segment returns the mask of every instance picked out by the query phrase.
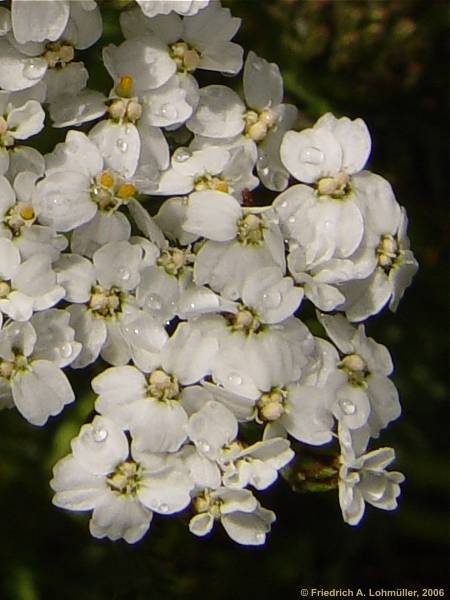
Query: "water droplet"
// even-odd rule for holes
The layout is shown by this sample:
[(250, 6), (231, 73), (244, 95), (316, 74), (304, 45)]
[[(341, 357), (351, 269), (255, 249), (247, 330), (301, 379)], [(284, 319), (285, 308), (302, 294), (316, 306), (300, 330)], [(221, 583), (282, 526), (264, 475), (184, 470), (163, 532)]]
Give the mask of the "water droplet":
[(124, 139), (120, 138), (116, 141), (116, 145), (122, 153), (125, 153), (128, 149), (128, 144)]
[(192, 301), (189, 305), (191, 310), (195, 310), (196, 308), (196, 304), (193, 302)]
[(263, 294), (262, 300), (265, 307), (270, 308), (276, 308), (280, 306), (282, 300), (282, 296), (280, 292), (276, 290), (272, 290), (267, 292)]
[(69, 358), (72, 354), (72, 345), (68, 342), (66, 342), (60, 347), (59, 351), (62, 357), (67, 358)]
[(288, 218), (288, 223), (293, 224), (296, 222), (296, 218), (293, 216), (292, 216)]
[(265, 534), (260, 532), (255, 534), (255, 540), (260, 544), (264, 542), (265, 540)]
[(178, 112), (176, 108), (172, 105), (168, 103), (167, 104), (163, 104), (159, 110), (159, 114), (163, 117), (169, 120), (173, 120), (177, 118), (178, 116)]
[(151, 294), (145, 299), (144, 304), (145, 308), (158, 311), (162, 309), (163, 304), (162, 300), (160, 296), (156, 294)]
[(339, 401), (339, 405), (345, 415), (353, 415), (355, 414), (357, 409), (356, 408), (355, 404), (351, 401), (347, 399), (343, 399)]
[(142, 332), (140, 328), (135, 325), (131, 324), (132, 325), (126, 325), (123, 329), (124, 333), (131, 338), (130, 342), (132, 342), (133, 338), (138, 338), (141, 336)]
[(155, 53), (153, 49), (149, 48), (146, 48), (144, 54), (144, 60), (147, 65), (150, 65), (154, 63), (156, 59)]
[(173, 155), (174, 160), (177, 162), (182, 163), (188, 160), (192, 155), (191, 151), (187, 148), (185, 147), (181, 147), (176, 149)]
[(92, 438), (93, 438), (95, 442), (100, 443), (106, 440), (108, 436), (108, 431), (102, 428), (94, 428), (92, 432)]
[(199, 440), (197, 443), (198, 448), (204, 453), (208, 453), (211, 451), (211, 447), (210, 444), (203, 440)]
[(23, 69), (23, 76), (28, 79), (33, 81), (41, 78), (45, 70), (42, 65), (40, 61), (35, 60), (31, 59), (26, 62), (26, 63)]
[(314, 165), (318, 165), (322, 163), (324, 159), (324, 155), (322, 151), (317, 148), (313, 147), (308, 147), (301, 150), (300, 159), (303, 163)]
[(130, 270), (124, 267), (122, 267), (118, 269), (118, 277), (123, 281), (127, 281), (130, 279), (131, 275)]
[(265, 177), (269, 177), (268, 176), (270, 172), (270, 169), (267, 167), (265, 167), (261, 169), (260, 168), (259, 173), (260, 175)]
[(241, 385), (243, 380), (241, 376), (237, 372), (233, 372), (228, 375), (228, 381), (233, 385), (237, 385), (237, 386)]
[(169, 509), (169, 506), (167, 504), (163, 503), (161, 503), (160, 505), (159, 503), (158, 510), (162, 513), (168, 513)]
[(61, 207), (64, 203), (64, 201), (63, 197), (59, 194), (52, 194), (48, 196), (47, 197), (47, 202), (50, 207)]
[(288, 203), (286, 200), (284, 201), (280, 204), (280, 208), (284, 209), (288, 207)]

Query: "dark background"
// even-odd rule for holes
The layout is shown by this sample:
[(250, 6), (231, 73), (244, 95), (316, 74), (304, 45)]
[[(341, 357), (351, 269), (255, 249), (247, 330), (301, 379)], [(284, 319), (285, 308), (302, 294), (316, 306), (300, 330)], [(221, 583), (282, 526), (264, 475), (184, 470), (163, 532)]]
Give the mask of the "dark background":
[[(67, 452), (69, 442), (93, 408), (88, 376), (73, 378), (80, 400), (43, 429), (31, 427), (14, 411), (3, 411), (0, 422), (0, 600), (106, 599), (239, 598), (296, 599), (301, 587), (346, 588), (439, 588), (448, 584), (449, 492), (448, 444), (448, 252), (449, 222), (447, 186), (448, 144), (447, 3), (422, 0), (366, 1), (236, 0), (225, 3), (244, 21), (237, 39), (244, 47), (278, 63), (285, 78), (286, 97), (301, 110), (298, 128), (309, 126), (324, 112), (364, 118), (374, 139), (369, 169), (388, 178), (410, 217), (410, 239), (421, 268), (395, 316), (388, 312), (369, 320), (368, 333), (389, 347), (396, 365), (394, 380), (401, 394), (404, 415), (383, 434), (378, 445), (392, 445), (398, 451), (395, 467), (406, 474), (399, 510), (391, 513), (369, 508), (358, 528), (342, 523), (336, 492), (295, 495), (283, 480), (260, 495), (263, 505), (275, 510), (278, 518), (264, 548), (239, 547), (217, 527), (209, 539), (198, 539), (190, 534), (183, 519), (156, 518), (144, 540), (134, 546), (91, 539), (85, 515), (68, 514), (52, 506), (48, 483), (53, 463)], [(116, 12), (106, 10), (106, 35), (117, 40)], [(98, 69), (98, 46), (84, 54), (87, 63)], [(99, 72), (97, 82), (109, 81)]]

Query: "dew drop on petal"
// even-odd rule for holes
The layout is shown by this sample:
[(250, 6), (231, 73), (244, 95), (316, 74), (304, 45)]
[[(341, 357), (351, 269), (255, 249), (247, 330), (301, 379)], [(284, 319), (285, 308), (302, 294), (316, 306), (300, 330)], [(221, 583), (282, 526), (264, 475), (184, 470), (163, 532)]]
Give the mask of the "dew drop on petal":
[(280, 292), (276, 290), (275, 290), (264, 293), (262, 299), (263, 303), (266, 308), (273, 308), (271, 309), (278, 308), (280, 305), (282, 300), (282, 296)]
[(108, 431), (102, 428), (99, 429), (95, 428), (92, 432), (92, 438), (93, 438), (95, 442), (99, 443), (103, 442), (107, 439), (108, 435)]
[(156, 59), (155, 52), (150, 48), (146, 48), (144, 54), (144, 60), (147, 65), (150, 65), (154, 63)]
[(167, 513), (169, 510), (169, 506), (167, 504), (163, 503), (158, 506), (158, 510), (162, 513)]
[(292, 216), (288, 218), (288, 223), (293, 224), (296, 222), (296, 218), (293, 216)]
[(260, 544), (264, 542), (265, 540), (265, 534), (260, 532), (255, 534), (255, 541)]
[(199, 440), (197, 443), (198, 448), (202, 451), (202, 452), (207, 453), (211, 451), (211, 446), (207, 442), (203, 440)]
[(120, 138), (116, 141), (116, 145), (122, 153), (125, 153), (128, 149), (128, 144), (124, 139)]
[(339, 405), (345, 415), (353, 415), (355, 414), (357, 409), (356, 408), (355, 404), (351, 401), (347, 399), (343, 399), (339, 401)]
[(159, 114), (163, 117), (170, 120), (175, 119), (178, 117), (178, 112), (176, 108), (170, 104), (167, 103), (162, 105), (159, 111)]
[(181, 147), (176, 149), (173, 155), (174, 160), (177, 162), (182, 163), (187, 161), (192, 155), (191, 151), (187, 148), (185, 147)]
[(309, 164), (314, 165), (318, 165), (322, 163), (324, 159), (324, 155), (322, 151), (317, 148), (313, 147), (308, 147), (301, 150), (300, 156), (300, 161)]
[(51, 207), (57, 208), (63, 205), (64, 201), (61, 195), (57, 193), (55, 193), (55, 194), (48, 195), (46, 199), (47, 201), (47, 205)]
[(228, 381), (233, 385), (237, 385), (237, 386), (241, 385), (243, 381), (241, 376), (237, 372), (233, 372), (228, 375)]
[(144, 305), (146, 309), (160, 311), (163, 305), (162, 300), (160, 296), (156, 294), (151, 294), (145, 299), (144, 304)]
[(67, 358), (69, 358), (72, 354), (72, 345), (68, 342), (67, 342), (63, 344), (62, 345), (59, 350), (62, 357)]
[(288, 203), (286, 200), (284, 201), (280, 204), (280, 208), (284, 209), (288, 207)]
[(43, 74), (43, 70), (40, 66), (40, 63), (35, 60), (31, 59), (27, 61), (23, 68), (23, 76), (30, 80), (36, 80), (41, 78)]
[(127, 281), (130, 279), (131, 275), (130, 270), (124, 267), (122, 267), (118, 269), (118, 277), (123, 281)]

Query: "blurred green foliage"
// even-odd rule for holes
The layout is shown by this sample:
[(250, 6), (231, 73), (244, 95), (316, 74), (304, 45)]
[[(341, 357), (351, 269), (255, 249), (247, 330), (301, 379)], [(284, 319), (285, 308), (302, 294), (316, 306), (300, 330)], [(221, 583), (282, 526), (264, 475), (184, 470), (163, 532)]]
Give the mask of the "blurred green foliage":
[[(446, 191), (448, 133), (446, 115), (448, 110), (447, 37), (448, 3), (429, 0), (352, 1), (340, 0), (228, 0), (234, 14), (244, 18), (238, 40), (245, 47), (279, 64), (285, 79), (287, 99), (300, 107), (299, 127), (308, 126), (325, 111), (365, 118), (375, 142), (369, 168), (389, 179), (411, 219), (410, 238), (421, 268), (395, 316), (387, 313), (369, 321), (368, 332), (390, 348), (396, 367), (394, 378), (403, 402), (403, 417), (381, 436), (380, 445), (394, 445), (399, 456), (395, 466), (407, 475), (398, 512), (388, 513), (369, 508), (361, 525), (354, 529), (342, 522), (335, 491), (322, 494), (294, 494), (284, 480), (260, 495), (264, 505), (276, 510), (278, 518), (265, 548), (237, 547), (218, 527), (211, 538), (200, 540), (188, 533), (185, 519), (156, 518), (147, 537), (135, 546), (91, 539), (85, 515), (66, 514), (52, 506), (49, 485), (52, 464), (69, 450), (69, 441), (92, 412), (93, 401), (88, 382), (100, 367), (70, 375), (80, 399), (42, 430), (29, 425), (14, 411), (3, 411), (0, 423), (0, 600), (67, 600), (207, 598), (298, 598), (300, 587), (440, 587), (447, 584), (449, 479), (447, 430), (448, 390), (449, 224)], [(90, 86), (107, 90), (111, 83), (101, 64), (98, 45), (83, 54), (92, 74)], [(107, 41), (120, 40), (116, 13), (111, 2), (104, 1)], [(66, 132), (56, 132), (38, 144), (48, 151)]]

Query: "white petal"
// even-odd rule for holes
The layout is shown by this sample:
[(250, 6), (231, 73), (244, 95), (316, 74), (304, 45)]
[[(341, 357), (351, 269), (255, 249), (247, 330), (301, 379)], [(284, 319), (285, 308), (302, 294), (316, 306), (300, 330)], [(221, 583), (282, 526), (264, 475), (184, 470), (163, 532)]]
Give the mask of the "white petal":
[(105, 165), (126, 177), (130, 177), (134, 175), (137, 167), (141, 148), (141, 140), (137, 129), (133, 124), (121, 125), (109, 120), (102, 120), (90, 130), (89, 135), (90, 139), (95, 142), (104, 158)]
[(243, 118), (244, 106), (242, 102), (235, 92), (225, 86), (217, 85), (212, 85), (201, 89), (199, 104), (195, 113), (188, 121), (186, 125), (192, 132), (200, 135), (215, 138), (228, 138), (233, 137), (241, 133), (244, 128), (244, 122)]
[(69, 382), (63, 372), (52, 363), (43, 360), (33, 361), (30, 370), (16, 376), (11, 383), (15, 403), (20, 413), (31, 423), (35, 425), (44, 425), (50, 416), (59, 414), (65, 405), (74, 401), (75, 397)]
[(236, 512), (222, 516), (222, 524), (228, 535), (236, 542), (243, 545), (261, 545), (265, 543), (266, 535), (270, 529), (270, 525), (275, 519), (275, 514), (271, 511), (263, 509), (258, 510), (253, 513), (246, 513)]
[(72, 440), (71, 446), (74, 457), (83, 465), (87, 472), (97, 475), (106, 475), (112, 472), (118, 463), (122, 462), (128, 457), (129, 447), (127, 438), (121, 427), (108, 418), (101, 416), (96, 416), (92, 422), (83, 426), (78, 436)]
[(81, 463), (79, 463), (73, 455), (68, 455), (59, 461), (53, 468), (53, 478), (49, 484), (56, 493), (52, 501), (56, 506), (70, 510), (76, 510), (80, 511), (93, 509), (106, 490), (105, 481), (103, 477), (95, 475), (85, 471)]
[(185, 427), (188, 419), (185, 411), (176, 401), (163, 403), (150, 399), (146, 399), (135, 403), (135, 408), (130, 429), (133, 439), (133, 444), (137, 451), (145, 451), (158, 453), (165, 452), (174, 452), (178, 450), (186, 438)]
[(183, 226), (185, 230), (191, 233), (196, 233), (212, 240), (221, 242), (230, 240), (234, 238), (237, 232), (237, 221), (241, 217), (242, 213), (240, 205), (234, 197), (222, 192), (210, 191), (196, 192), (190, 195), (187, 213), (187, 219)]
[(261, 111), (266, 108), (277, 106), (282, 102), (283, 96), (283, 81), (278, 67), (275, 63), (271, 63), (259, 57), (251, 50), (247, 56), (244, 67), (243, 81), (244, 89), (244, 93), (247, 105), (251, 108)]
[(331, 132), (325, 129), (307, 129), (300, 132), (288, 131), (284, 137), (280, 149), (281, 160), (290, 173), (298, 180), (307, 183), (313, 183), (323, 176), (335, 175), (340, 171), (342, 164), (342, 150), (338, 142)]
[(95, 507), (92, 518), (90, 522), (90, 531), (93, 536), (97, 538), (107, 537), (113, 541), (122, 538), (130, 544), (139, 541), (145, 534), (148, 530), (152, 519), (152, 512), (141, 504), (138, 500), (122, 495), (116, 495), (111, 493), (104, 497)]
[(15, 37), (19, 43), (25, 43), (29, 41), (43, 41), (47, 39), (53, 41), (57, 40), (64, 30), (68, 20), (70, 11), (69, 4), (66, 0), (56, 2), (49, 0), (41, 0), (39, 3), (32, 0), (15, 0), (12, 4), (12, 19), (13, 29)]

